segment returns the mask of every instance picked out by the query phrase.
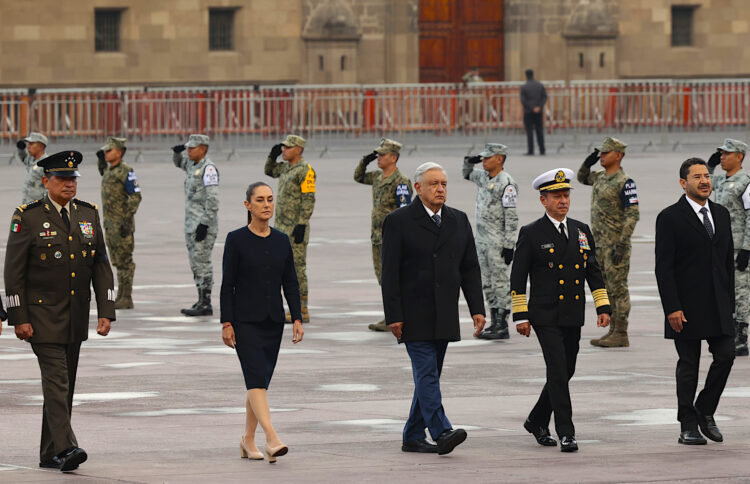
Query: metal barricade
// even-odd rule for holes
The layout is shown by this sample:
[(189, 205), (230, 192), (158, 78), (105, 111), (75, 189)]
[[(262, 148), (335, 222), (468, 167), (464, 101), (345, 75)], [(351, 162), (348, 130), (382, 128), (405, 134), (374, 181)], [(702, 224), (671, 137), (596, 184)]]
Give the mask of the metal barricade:
[(27, 97), (18, 93), (8, 92), (2, 92), (0, 95), (0, 146), (6, 144), (15, 144), (16, 141), (28, 134), (29, 120), (29, 105)]
[(115, 93), (104, 94), (98, 93), (46, 93), (38, 94), (31, 104), (30, 109), (30, 130), (41, 132), (52, 138), (81, 138), (86, 139), (95, 138), (100, 139), (120, 132), (122, 125), (122, 103)]

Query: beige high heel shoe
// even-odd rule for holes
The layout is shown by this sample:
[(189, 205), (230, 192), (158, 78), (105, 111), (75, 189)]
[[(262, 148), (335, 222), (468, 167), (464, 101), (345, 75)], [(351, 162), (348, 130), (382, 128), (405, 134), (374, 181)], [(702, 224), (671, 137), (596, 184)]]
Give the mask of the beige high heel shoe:
[(240, 446), (241, 458), (248, 458), (251, 460), (263, 460), (264, 458), (263, 454), (259, 451), (248, 451), (244, 444), (244, 438), (242, 438), (240, 442)]
[(267, 443), (264, 449), (269, 463), (275, 463), (278, 456), (282, 456), (288, 453), (288, 447), (282, 443), (276, 447), (270, 447)]

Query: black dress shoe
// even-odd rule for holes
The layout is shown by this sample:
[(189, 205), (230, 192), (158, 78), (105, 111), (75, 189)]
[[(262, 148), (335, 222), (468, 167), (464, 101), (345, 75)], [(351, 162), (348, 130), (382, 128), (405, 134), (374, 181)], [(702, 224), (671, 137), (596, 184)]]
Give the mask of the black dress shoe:
[(717, 426), (713, 416), (709, 415), (703, 415), (696, 407), (696, 411), (698, 418), (698, 423), (701, 433), (706, 437), (713, 441), (718, 442), (723, 442), (723, 436)]
[(42, 468), (48, 468), (59, 469), (60, 465), (60, 462), (57, 456), (56, 456), (49, 460), (44, 460), (39, 462), (39, 467)]
[(402, 443), (402, 451), (405, 452), (430, 453), (437, 453), (438, 449), (437, 445), (429, 443), (426, 439), (421, 439)]
[(461, 429), (451, 430), (447, 430), (441, 433), (436, 442), (437, 444), (437, 453), (440, 455), (444, 455), (449, 453), (458, 445), (465, 441), (467, 434), (465, 430)]
[(549, 429), (545, 427), (535, 426), (531, 421), (527, 419), (523, 425), (526, 430), (534, 436), (538, 444), (545, 446), (557, 446), (557, 441), (553, 438), (550, 435)]
[(87, 454), (84, 449), (77, 447), (71, 448), (58, 455), (57, 459), (60, 461), (60, 470), (64, 472), (72, 471), (78, 468), (80, 464), (81, 464), (87, 460)]
[(698, 430), (682, 430), (678, 439), (678, 443), (686, 445), (706, 445), (707, 441), (703, 437)]
[(561, 448), (561, 452), (578, 452), (578, 447), (577, 442), (574, 436), (562, 436), (560, 442)]

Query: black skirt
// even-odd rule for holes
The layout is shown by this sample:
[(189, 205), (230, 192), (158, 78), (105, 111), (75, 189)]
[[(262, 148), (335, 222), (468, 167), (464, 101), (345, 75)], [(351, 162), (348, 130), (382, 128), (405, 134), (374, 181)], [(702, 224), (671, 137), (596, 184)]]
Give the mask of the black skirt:
[(275, 322), (270, 319), (262, 322), (241, 322), (233, 324), (236, 341), (235, 347), (242, 369), (247, 389), (262, 388), (267, 389), (271, 380), (276, 364), (283, 334), (284, 322)]

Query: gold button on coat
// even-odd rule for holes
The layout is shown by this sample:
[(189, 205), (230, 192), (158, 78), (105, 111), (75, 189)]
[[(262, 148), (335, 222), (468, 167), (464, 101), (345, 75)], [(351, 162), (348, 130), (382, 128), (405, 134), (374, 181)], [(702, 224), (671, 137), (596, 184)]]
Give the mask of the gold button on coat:
[(70, 259), (74, 259), (75, 257), (75, 255), (74, 254), (70, 254)]
[(71, 295), (75, 295), (75, 291), (73, 290), (71, 290)]
[(564, 296), (563, 295), (559, 295), (559, 299), (562, 300), (564, 300)]
[(564, 284), (564, 280), (560, 279), (562, 280), (559, 280), (559, 284), (562, 285)]

